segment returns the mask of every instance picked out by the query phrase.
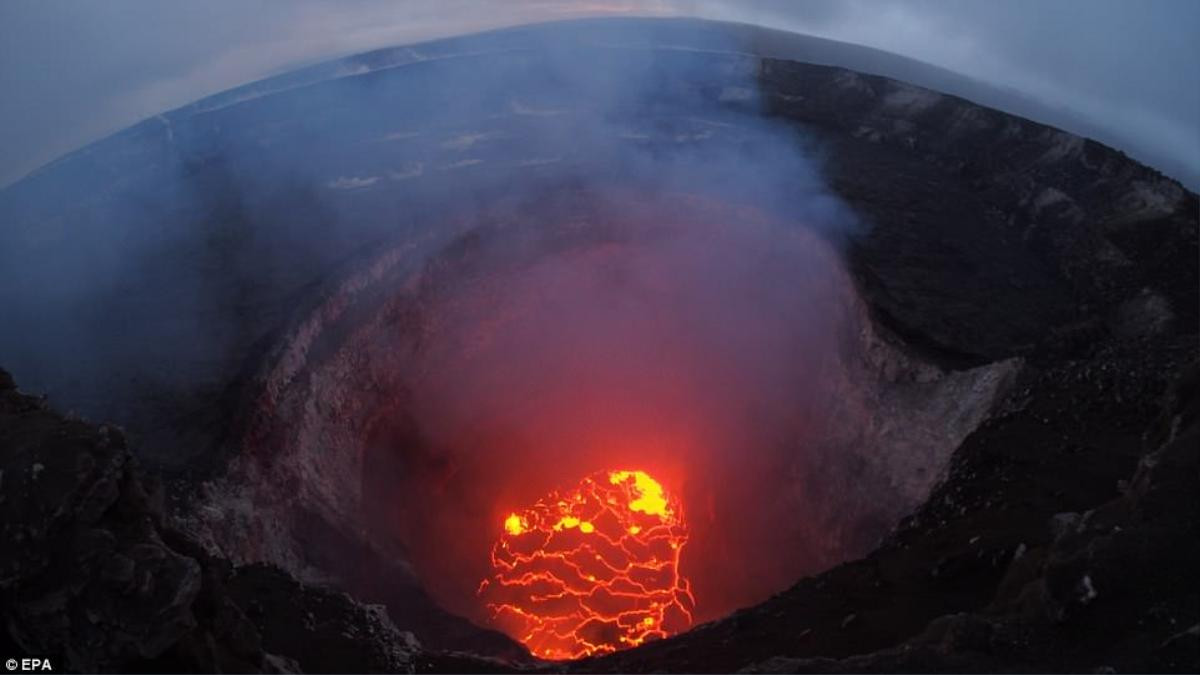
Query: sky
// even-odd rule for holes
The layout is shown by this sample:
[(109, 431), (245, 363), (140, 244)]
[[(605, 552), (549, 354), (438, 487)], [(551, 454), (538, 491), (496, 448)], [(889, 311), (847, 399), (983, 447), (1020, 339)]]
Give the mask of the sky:
[(611, 15), (690, 16), (744, 22), (866, 45), (925, 61), (997, 86), (1014, 89), (1051, 106), (1068, 109), (1125, 139), (1119, 148), (1136, 157), (1166, 156), (1200, 176), (1200, 0), (733, 0), (343, 0), (208, 0), (204, 1), (110, 0), (83, 3), (70, 0), (4, 0), (0, 7), (0, 185), (6, 185), (59, 156), (155, 114), (223, 90), (318, 61), (377, 48), (531, 22)]

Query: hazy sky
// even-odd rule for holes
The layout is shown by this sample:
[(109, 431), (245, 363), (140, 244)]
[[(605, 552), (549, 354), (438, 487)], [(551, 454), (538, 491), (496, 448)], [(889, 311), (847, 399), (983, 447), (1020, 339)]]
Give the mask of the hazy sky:
[(154, 114), (228, 88), (315, 61), (380, 47), (522, 23), (573, 17), (622, 14), (695, 16), (741, 21), (828, 37), (896, 52), (1028, 94), (1051, 105), (1072, 109), (1131, 140), (1124, 150), (1137, 157), (1141, 149), (1173, 158), (1200, 174), (1200, 0), (778, 0), (474, 0), (345, 1), (219, 0), (163, 2), (156, 0), (106, 0), (100, 3), (65, 0), (2, 0), (0, 10), (0, 186), (58, 156)]

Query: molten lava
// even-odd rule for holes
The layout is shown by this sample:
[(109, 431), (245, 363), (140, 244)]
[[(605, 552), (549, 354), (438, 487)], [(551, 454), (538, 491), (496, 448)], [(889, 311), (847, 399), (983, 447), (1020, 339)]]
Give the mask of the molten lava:
[(572, 659), (631, 647), (684, 630), (691, 625), (694, 602), (689, 583), (679, 572), (680, 555), (687, 539), (681, 504), (665, 492), (661, 484), (644, 471), (611, 471), (589, 475), (572, 491), (551, 493), (528, 508), (508, 515), (490, 555), (495, 574), (481, 583), (479, 590), (499, 627), (526, 645), (534, 655), (548, 659)]

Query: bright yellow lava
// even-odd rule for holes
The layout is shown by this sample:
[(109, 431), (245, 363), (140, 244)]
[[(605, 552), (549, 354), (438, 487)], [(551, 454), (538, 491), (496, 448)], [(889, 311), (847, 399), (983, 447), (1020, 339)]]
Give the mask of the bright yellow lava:
[(504, 523), (504, 527), (505, 531), (514, 536), (519, 535), (525, 530), (525, 526), (520, 516), (514, 513), (507, 517)]
[(670, 514), (663, 488), (655, 479), (642, 471), (618, 471), (610, 473), (610, 481), (613, 485), (617, 485), (625, 481), (632, 475), (635, 481), (635, 488), (639, 496), (629, 503), (629, 508), (633, 511), (642, 512), (648, 515), (669, 516)]

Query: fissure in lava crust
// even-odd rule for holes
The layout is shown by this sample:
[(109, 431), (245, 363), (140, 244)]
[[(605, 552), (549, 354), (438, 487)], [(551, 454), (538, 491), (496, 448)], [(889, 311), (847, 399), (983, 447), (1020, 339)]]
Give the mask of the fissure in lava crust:
[(491, 553), (494, 575), (482, 581), (478, 593), (492, 611), (496, 625), (526, 645), (535, 656), (556, 660), (577, 658), (631, 647), (687, 629), (691, 624), (695, 602), (689, 582), (680, 572), (680, 557), (688, 537), (681, 504), (659, 482), (643, 471), (614, 471), (591, 474), (568, 492), (553, 492), (526, 509), (509, 513)]

